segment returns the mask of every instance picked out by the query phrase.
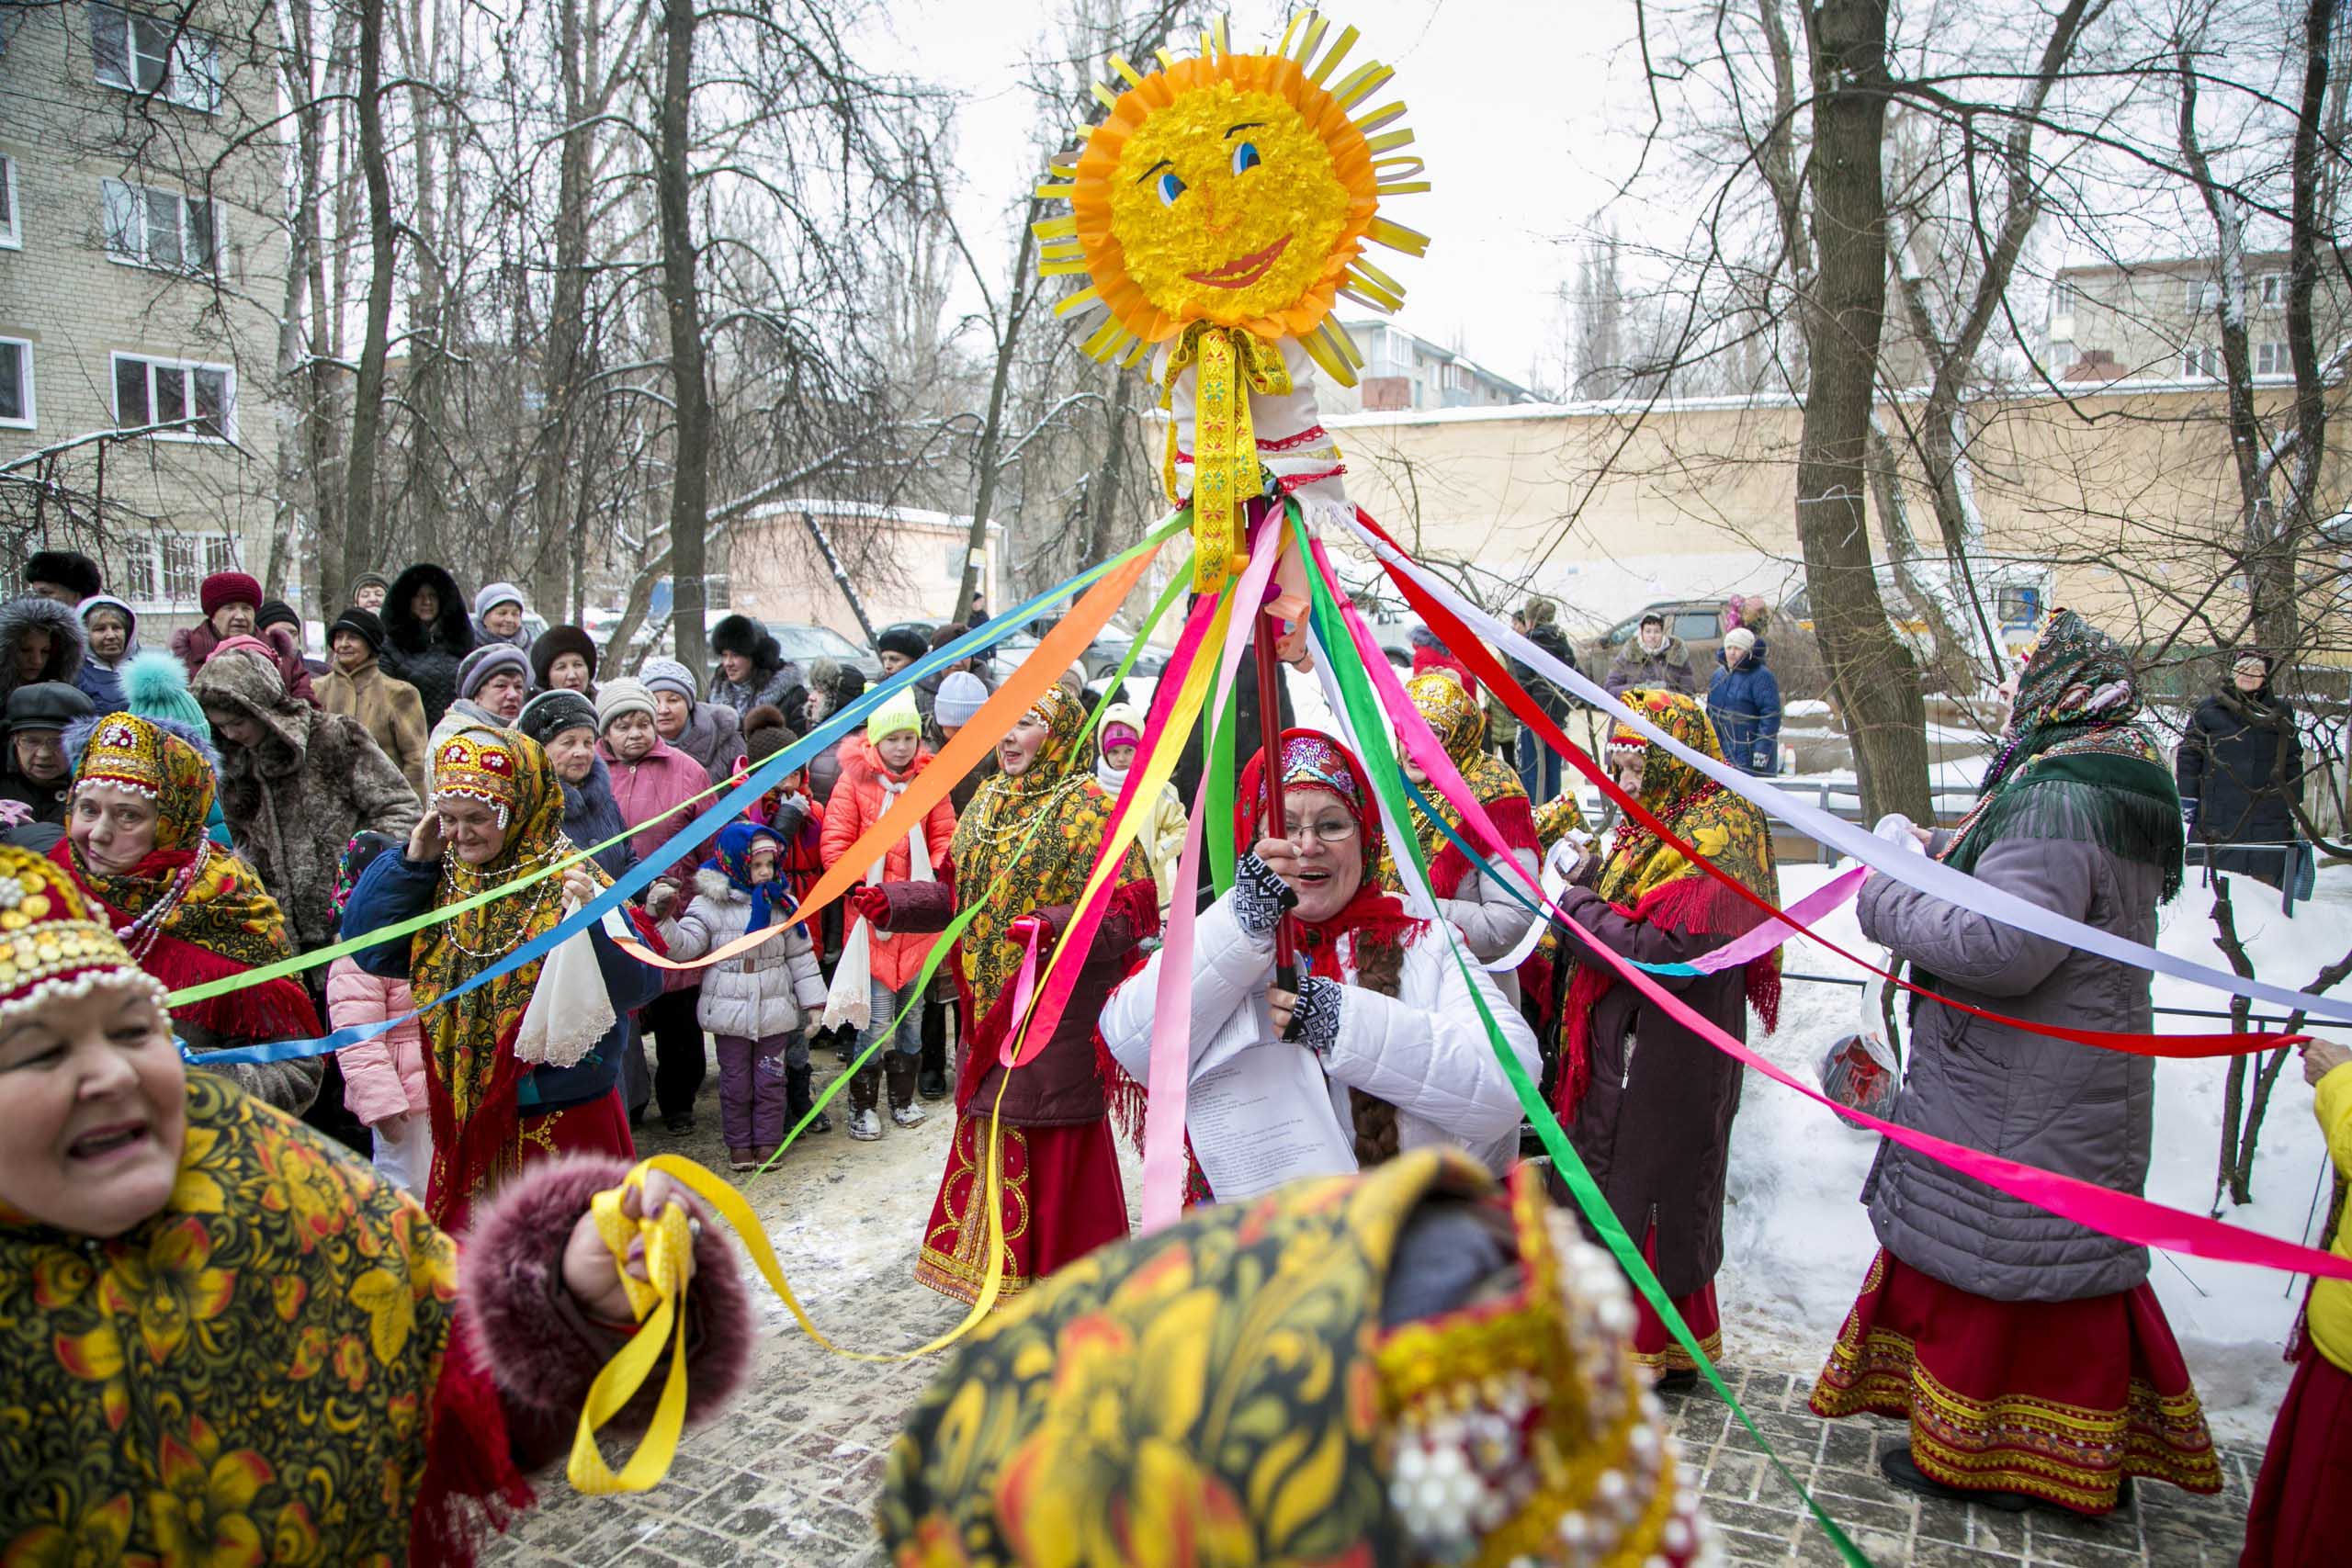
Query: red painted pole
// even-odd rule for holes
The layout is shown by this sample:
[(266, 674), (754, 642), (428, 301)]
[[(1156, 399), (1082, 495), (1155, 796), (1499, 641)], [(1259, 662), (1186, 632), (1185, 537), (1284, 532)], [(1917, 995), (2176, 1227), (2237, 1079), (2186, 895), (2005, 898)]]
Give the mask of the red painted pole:
[[(1283, 836), (1285, 827), (1282, 778), (1279, 687), (1281, 668), (1275, 653), (1277, 634), (1272, 615), (1262, 604), (1252, 608), (1254, 660), (1259, 699), (1259, 718), (1263, 749), (1266, 836)], [(1276, 983), (1281, 989), (1296, 991), (1295, 935), (1291, 916), (1285, 911), (1275, 926)]]

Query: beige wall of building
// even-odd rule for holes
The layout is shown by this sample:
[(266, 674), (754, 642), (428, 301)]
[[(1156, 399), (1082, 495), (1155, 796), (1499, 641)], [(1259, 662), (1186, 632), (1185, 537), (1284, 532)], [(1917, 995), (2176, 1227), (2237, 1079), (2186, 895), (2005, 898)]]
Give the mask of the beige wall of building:
[[(1802, 410), (1787, 399), (1529, 405), (1507, 410), (1340, 415), (1329, 421), (1348, 461), (1350, 495), (1422, 556), (1471, 567), (1482, 587), (1498, 593), (1521, 583), (1559, 598), (1580, 631), (1613, 623), (1655, 599), (1759, 592), (1777, 602), (1804, 580), (1794, 525), (1794, 468)], [(1990, 557), (2022, 570), (2043, 570), (2055, 601), (2131, 626), (2161, 626), (2178, 620), (2224, 566), (2239, 509), (2218, 391), (2172, 387), (2074, 398), (2031, 397), (1973, 405), (1972, 473)], [(1938, 548), (1933, 509), (1915, 470), (1903, 486), (1914, 529), (1928, 550)], [(2336, 443), (2324, 486), (2323, 513), (2346, 505), (2343, 443)], [(1880, 414), (1897, 437), (1917, 406), (1889, 403)], [(2225, 585), (2207, 608), (2223, 618), (2233, 597)], [(1883, 559), (1885, 532), (1872, 502), (1874, 543)], [(2265, 389), (2259, 400), (2275, 411), (2285, 392)]]
[[(198, 0), (186, 30), (176, 28), (177, 11), (69, 3), (0, 10), (0, 141), (11, 223), (0, 227), (0, 338), (15, 345), (0, 355), (29, 366), (30, 406), (0, 425), (0, 468), (104, 430), (220, 408), (220, 424), (105, 445), (102, 491), (96, 443), (78, 446), (52, 465), (21, 466), (0, 479), (0, 512), (23, 548), (70, 544), (103, 557), (108, 586), (156, 617), (155, 631), (194, 614), (196, 579), (232, 564), (259, 573), (275, 524), (280, 411), (274, 395), (285, 276), (278, 137), (255, 129), (275, 117), (278, 97), (266, 54), (277, 39), (272, 10), (254, 0)], [(40, 539), (22, 537), (35, 513), (34, 477), (57, 481), (41, 494)], [(94, 491), (105, 497), (102, 513), (85, 504)]]
[[(972, 519), (944, 513), (832, 501), (792, 501), (762, 505), (731, 530), (729, 584), (731, 608), (766, 621), (812, 622), (831, 627), (863, 646), (864, 632), (803, 520), (812, 514), (826, 527), (848, 567), (868, 616), (876, 629), (904, 619), (945, 620), (960, 581)], [(992, 523), (980, 582), (990, 609), (1001, 609), (996, 579), (1002, 526)]]

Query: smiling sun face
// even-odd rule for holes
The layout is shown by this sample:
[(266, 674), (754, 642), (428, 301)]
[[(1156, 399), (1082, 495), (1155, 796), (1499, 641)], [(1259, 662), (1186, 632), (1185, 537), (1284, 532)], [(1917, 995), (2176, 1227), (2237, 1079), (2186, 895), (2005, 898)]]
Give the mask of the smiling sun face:
[(1374, 62), (1332, 78), (1356, 35), (1348, 29), (1319, 62), (1315, 59), (1328, 24), (1302, 17), (1274, 53), (1237, 56), (1211, 39), (1197, 58), (1160, 57), (1161, 68), (1146, 76), (1114, 60), (1126, 90), (1097, 89), (1109, 113), (1090, 130), (1075, 162), (1054, 170), (1070, 183), (1039, 187), (1039, 196), (1069, 199), (1070, 215), (1037, 225), (1046, 275), (1085, 275), (1091, 286), (1062, 302), (1057, 311), (1105, 310), (1110, 318), (1085, 344), (1098, 357), (1134, 357), (1197, 321), (1246, 330), (1263, 338), (1298, 337), (1328, 369), (1345, 363), (1328, 316), (1340, 293), (1377, 310), (1401, 304), (1401, 286), (1360, 258), (1367, 242), (1419, 253), (1426, 240), (1377, 216), (1381, 197), (1425, 189), (1419, 158), (1383, 156), (1412, 141), (1409, 130), (1380, 129), (1403, 114), (1402, 104), (1363, 107), (1393, 73)]
[(1324, 282), (1326, 299), (1362, 237), (1348, 231), (1356, 202), (1336, 168), (1332, 149), (1285, 96), (1219, 81), (1191, 90), (1146, 119), (1121, 150), (1115, 175), (1105, 181), (1109, 235), (1143, 299), (1173, 321), (1202, 319), (1230, 326), (1291, 310)]

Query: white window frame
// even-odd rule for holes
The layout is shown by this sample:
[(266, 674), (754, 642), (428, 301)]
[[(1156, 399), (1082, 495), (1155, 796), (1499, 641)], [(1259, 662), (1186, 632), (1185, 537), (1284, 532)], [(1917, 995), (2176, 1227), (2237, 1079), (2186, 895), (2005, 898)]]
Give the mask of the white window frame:
[(2256, 297), (2259, 309), (2265, 310), (2281, 310), (2285, 308), (2288, 292), (2288, 276), (2285, 272), (2274, 271), (2260, 275), (2256, 280)]
[[(199, 444), (232, 445), (238, 434), (237, 380), (234, 366), (117, 351), (109, 354), (109, 391), (118, 429), (141, 429), (156, 423), (158, 372), (185, 376), (182, 389), (183, 409), (193, 408), (196, 375), (200, 372), (218, 373), (222, 378), (222, 427), (219, 434), (208, 434), (193, 428), (150, 432), (148, 439)], [(133, 422), (124, 421), (119, 396), (121, 368), (126, 361), (146, 367), (145, 391), (148, 417)]]
[(2205, 277), (2189, 277), (2184, 279), (2184, 309), (2193, 315), (2215, 309), (2219, 302), (2219, 286), (2214, 280)]
[[(119, 579), (124, 597), (143, 613), (193, 608), (198, 602), (198, 588), (205, 576), (240, 570), (238, 542), (234, 536), (173, 533), (153, 535), (131, 541), (126, 548)], [(172, 592), (175, 574), (186, 592)]]
[(2225, 371), (2225, 362), (2220, 347), (2213, 345), (2188, 344), (2182, 349), (2182, 379), (2220, 379)]
[[(217, 277), (223, 237), (219, 203), (208, 197), (138, 185), (110, 176), (101, 178), (101, 227), (105, 254), (116, 265), (141, 266), (189, 276)], [(156, 259), (153, 243), (156, 203), (166, 200), (174, 203), (174, 230), (179, 260)], [(198, 240), (194, 217), (199, 208), (204, 213), (209, 250), (200, 263), (188, 260)]]
[(2263, 342), (2255, 346), (2254, 374), (2257, 376), (2287, 376), (2292, 374), (2292, 362), (2289, 344), (2283, 340)]
[(21, 419), (0, 417), (0, 428), (18, 430), (37, 429), (38, 413), (36, 397), (33, 344), (26, 339), (11, 336), (0, 336), (0, 345), (15, 347), (20, 370), (22, 402), (25, 412)]
[(2060, 279), (2053, 286), (2052, 315), (2058, 317), (2070, 316), (2075, 313), (2079, 301), (2079, 288), (2077, 283), (2070, 279)]
[[(208, 114), (217, 111), (221, 98), (218, 44), (209, 34), (179, 27), (175, 20), (113, 5), (94, 4), (89, 6), (93, 79), (99, 85), (142, 96), (150, 94), (170, 103)], [(122, 69), (111, 71), (98, 38), (101, 28), (120, 28)], [(169, 56), (139, 51), (142, 30), (148, 43), (168, 46)], [(141, 85), (141, 61), (154, 62), (152, 83)]]
[(22, 224), (17, 176), (17, 160), (12, 155), (0, 152), (0, 202), (5, 202), (6, 220), (0, 223), (0, 249), (22, 249)]

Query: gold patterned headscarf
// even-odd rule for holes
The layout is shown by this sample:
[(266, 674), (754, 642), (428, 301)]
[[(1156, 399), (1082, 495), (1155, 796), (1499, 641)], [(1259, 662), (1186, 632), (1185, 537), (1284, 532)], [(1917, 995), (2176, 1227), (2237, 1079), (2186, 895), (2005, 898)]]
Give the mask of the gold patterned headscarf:
[(128, 791), (155, 803), (157, 814), (153, 848), (160, 852), (189, 850), (206, 830), (216, 793), (213, 769), (194, 746), (135, 714), (119, 712), (100, 719), (85, 747), (74, 775), (75, 793), (89, 784), (103, 784)]
[[(427, 1206), (438, 1224), (461, 1213), (476, 1194), (516, 1165), (516, 1092), (523, 1069), (512, 1045), (545, 962), (537, 960), (444, 1003), (441, 998), (526, 942), (551, 930), (564, 918), (560, 877), (553, 876), (429, 927), (411, 938), (411, 983), (435, 1069), (428, 1075), (435, 1157)], [(563, 794), (541, 747), (518, 732), (477, 726), (448, 738), (435, 754), (435, 795), (458, 795), (490, 803), (505, 817), (505, 840), (498, 856), (481, 866), (469, 865), (445, 850), (435, 907), (453, 905), (568, 857), (575, 851), (562, 829)], [(579, 866), (601, 889), (611, 881), (592, 861)]]
[[(965, 979), (981, 1010), (988, 1009), (1019, 967), (1023, 950), (1007, 933), (1011, 923), (1034, 909), (1074, 903), (1082, 892), (1107, 830), (1114, 804), (1079, 753), (1086, 715), (1082, 703), (1058, 685), (1051, 685), (1029, 710), (1046, 726), (1047, 735), (1026, 770), (1017, 777), (994, 773), (981, 785), (958, 822), (951, 850), (960, 897), (986, 901), (957, 945)], [(1150, 881), (1151, 874), (1139, 843), (1130, 846), (1116, 882)]]
[[(1199, 1209), (1159, 1234), (1104, 1247), (1064, 1267), (968, 1337), (913, 1410), (891, 1451), (876, 1518), (895, 1568), (1051, 1568), (1183, 1561), (1224, 1568), (1408, 1568), (1419, 1563), (1686, 1564), (1701, 1551), (1704, 1528), (1656, 1405), (1642, 1396), (1625, 1337), (1634, 1319), (1617, 1269), (1549, 1204), (1531, 1167), (1515, 1171), (1509, 1190), (1459, 1152), (1424, 1148), (1364, 1173), (1299, 1183), (1250, 1202)], [(1463, 1279), (1451, 1292), (1427, 1284), (1439, 1272)]]

